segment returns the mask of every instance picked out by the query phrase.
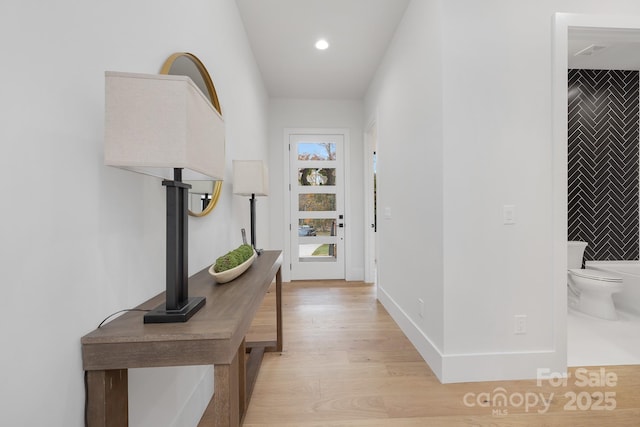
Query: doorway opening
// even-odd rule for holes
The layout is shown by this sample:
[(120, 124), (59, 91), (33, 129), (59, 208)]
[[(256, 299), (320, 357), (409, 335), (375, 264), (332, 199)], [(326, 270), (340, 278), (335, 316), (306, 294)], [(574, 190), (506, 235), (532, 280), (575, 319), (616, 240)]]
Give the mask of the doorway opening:
[[(569, 69), (578, 67), (569, 67), (569, 57), (575, 53), (577, 43), (585, 41), (585, 37), (593, 37), (589, 44), (600, 46), (628, 42), (629, 37), (636, 37), (640, 42), (640, 21), (638, 17), (626, 16), (622, 17), (590, 15), (556, 14), (555, 18), (553, 108), (553, 165), (554, 173), (553, 198), (554, 260), (553, 275), (554, 310), (557, 316), (557, 347), (559, 352), (563, 348), (568, 366), (636, 364), (640, 364), (640, 345), (633, 347), (628, 344), (637, 342), (633, 337), (640, 333), (640, 316), (633, 317), (621, 314), (621, 320), (614, 322), (592, 318), (568, 308), (567, 302), (567, 241), (569, 217), (569, 159), (568, 155), (569, 141)], [(599, 68), (605, 67), (618, 68), (614, 63), (607, 65), (603, 63)]]
[(378, 131), (375, 119), (371, 119), (365, 130), (364, 145), (365, 161), (364, 176), (365, 228), (364, 232), (365, 240), (364, 244), (365, 260), (365, 269), (364, 280), (368, 283), (377, 283), (377, 224), (377, 163)]

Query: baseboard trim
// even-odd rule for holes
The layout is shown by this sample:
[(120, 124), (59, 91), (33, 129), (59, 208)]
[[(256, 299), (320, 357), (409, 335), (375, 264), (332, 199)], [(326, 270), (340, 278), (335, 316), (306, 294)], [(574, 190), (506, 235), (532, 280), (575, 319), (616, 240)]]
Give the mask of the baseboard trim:
[(560, 374), (566, 373), (566, 368), (557, 363), (557, 352), (549, 350), (532, 352), (490, 353), (481, 354), (480, 353), (445, 355), (443, 362), (443, 383), (477, 382), (507, 380), (519, 380), (536, 379), (539, 369)]
[(352, 268), (348, 270), (347, 271), (346, 276), (346, 280), (349, 281), (363, 281), (364, 279), (364, 269), (362, 268)]
[(383, 288), (378, 287), (377, 297), (382, 304), (440, 381), (444, 383), (474, 382), (506, 380), (535, 379), (538, 373), (538, 369), (543, 369), (549, 372), (565, 374), (567, 369), (566, 364), (554, 349), (529, 352), (505, 352), (487, 353), (445, 354), (441, 351)]
[(440, 381), (443, 382), (442, 376), (443, 360), (443, 356), (440, 350), (423, 332), (384, 289), (378, 286), (377, 291), (377, 298), (423, 358)]

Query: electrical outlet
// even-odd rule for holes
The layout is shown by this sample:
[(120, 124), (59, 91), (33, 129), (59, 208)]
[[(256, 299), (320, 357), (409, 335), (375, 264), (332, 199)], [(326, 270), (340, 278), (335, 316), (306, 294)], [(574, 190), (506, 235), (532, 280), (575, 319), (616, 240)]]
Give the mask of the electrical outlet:
[(516, 315), (514, 316), (515, 324), (515, 329), (514, 333), (517, 334), (526, 334), (527, 326), (527, 315)]
[(420, 298), (419, 297), (418, 302), (419, 315), (422, 319), (424, 316), (424, 301)]
[(515, 205), (504, 205), (503, 208), (503, 223), (506, 225), (512, 225), (516, 224), (516, 209)]

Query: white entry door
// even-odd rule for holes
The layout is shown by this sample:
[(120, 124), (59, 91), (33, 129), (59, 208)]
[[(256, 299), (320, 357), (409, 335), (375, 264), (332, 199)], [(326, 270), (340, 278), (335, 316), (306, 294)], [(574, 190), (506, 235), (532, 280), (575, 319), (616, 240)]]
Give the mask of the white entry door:
[(344, 169), (344, 135), (289, 134), (290, 193), (291, 219), (290, 229), (291, 237), (291, 280), (324, 279), (345, 279), (345, 247), (344, 188), (345, 184)]

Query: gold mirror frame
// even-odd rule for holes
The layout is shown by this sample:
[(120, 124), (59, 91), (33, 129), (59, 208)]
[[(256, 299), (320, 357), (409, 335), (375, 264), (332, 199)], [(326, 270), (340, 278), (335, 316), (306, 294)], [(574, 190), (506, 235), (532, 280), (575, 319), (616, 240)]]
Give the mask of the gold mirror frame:
[[(222, 115), (221, 107), (217, 95), (216, 91), (210, 76), (203, 63), (193, 54), (186, 52), (178, 52), (169, 56), (162, 66), (159, 74), (174, 75), (186, 75), (190, 77), (209, 99), (214, 108)], [(190, 210), (188, 212), (190, 216), (201, 217), (207, 215), (214, 209), (218, 202), (222, 191), (222, 181), (213, 181), (213, 187), (211, 195), (211, 199), (206, 208), (200, 212), (194, 212)], [(181, 58), (187, 59), (195, 68), (186, 72), (177, 72), (172, 70), (176, 63)]]

